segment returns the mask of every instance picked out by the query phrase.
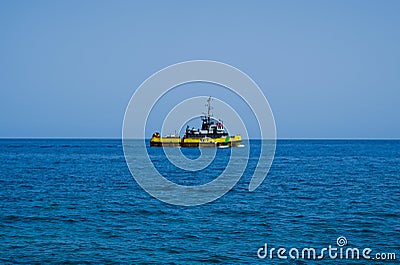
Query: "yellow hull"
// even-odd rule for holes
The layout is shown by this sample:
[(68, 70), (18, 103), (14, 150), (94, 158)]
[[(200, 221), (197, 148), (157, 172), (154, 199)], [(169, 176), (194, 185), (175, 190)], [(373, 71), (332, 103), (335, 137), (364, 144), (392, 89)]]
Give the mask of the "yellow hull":
[(181, 140), (179, 137), (162, 137), (164, 138), (158, 137), (152, 137), (150, 141), (150, 146), (180, 146)]
[(189, 138), (181, 139), (177, 137), (152, 137), (150, 140), (150, 146), (170, 146), (193, 147), (207, 147), (226, 146), (230, 146), (234, 147), (241, 144), (242, 139), (240, 135), (231, 136), (216, 138)]

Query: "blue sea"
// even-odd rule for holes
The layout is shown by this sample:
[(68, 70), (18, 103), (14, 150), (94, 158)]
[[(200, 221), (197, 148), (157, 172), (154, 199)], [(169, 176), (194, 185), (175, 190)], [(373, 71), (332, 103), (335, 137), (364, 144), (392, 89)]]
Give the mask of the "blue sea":
[[(251, 158), (244, 175), (232, 190), (219, 199), (207, 204), (191, 207), (177, 206), (164, 203), (150, 196), (133, 179), (125, 161), (121, 140), (2, 139), (0, 145), (0, 264), (15, 263), (31, 264), (40, 263), (89, 264), (93, 263), (162, 264), (257, 264), (393, 264), (399, 264), (400, 258), (400, 141), (392, 140), (278, 140), (274, 162), (268, 175), (261, 186), (253, 192), (248, 192), (248, 185), (256, 164), (260, 141), (250, 141)], [(257, 252), (267, 244), (268, 250), (281, 248), (290, 249), (314, 248), (318, 250), (330, 246), (337, 247), (337, 237), (346, 237), (348, 247), (373, 250), (368, 256), (374, 258), (376, 253), (396, 253), (396, 260), (331, 259), (325, 255), (324, 260), (296, 259), (279, 259), (275, 250), (272, 257), (259, 258)], [(159, 168), (169, 168), (163, 156), (162, 148), (149, 148), (149, 152)], [(182, 183), (190, 182), (193, 177), (201, 184), (202, 179), (212, 179), (212, 170), (195, 175), (182, 175)], [(187, 156), (194, 155), (198, 150), (184, 150)], [(225, 150), (218, 151), (218, 157), (223, 157)]]

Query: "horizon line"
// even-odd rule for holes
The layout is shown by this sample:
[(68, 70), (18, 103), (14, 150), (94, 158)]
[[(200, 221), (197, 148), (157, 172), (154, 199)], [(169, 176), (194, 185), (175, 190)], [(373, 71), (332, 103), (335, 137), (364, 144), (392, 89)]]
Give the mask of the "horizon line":
[[(87, 140), (122, 140), (122, 137), (0, 137), (0, 140), (7, 140), (14, 139), (25, 140), (23, 139), (30, 140), (28, 139), (36, 140), (34, 139), (41, 140), (39, 139), (46, 140), (44, 139), (55, 140), (59, 139), (62, 140), (80, 140), (78, 139)], [(331, 138), (315, 137), (317, 138), (306, 137), (302, 138), (302, 137), (297, 138), (293, 137), (294, 138), (278, 138), (275, 140), (400, 140), (400, 138)], [(268, 140), (270, 139), (253, 138), (250, 138), (246, 139), (242, 139), (245, 140)], [(129, 138), (129, 140), (142, 140), (142, 138)], [(145, 140), (149, 140), (151, 138), (145, 138)]]

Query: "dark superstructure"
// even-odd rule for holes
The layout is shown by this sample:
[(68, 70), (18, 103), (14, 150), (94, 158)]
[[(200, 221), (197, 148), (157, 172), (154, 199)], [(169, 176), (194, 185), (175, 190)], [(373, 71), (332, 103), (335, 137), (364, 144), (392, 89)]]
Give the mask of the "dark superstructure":
[(228, 132), (225, 132), (224, 127), (222, 121), (218, 122), (215, 122), (211, 117), (211, 98), (210, 96), (206, 103), (207, 109), (207, 114), (201, 117), (202, 121), (202, 124), (201, 129), (193, 129), (195, 128), (190, 129), (187, 125), (184, 137), (185, 138), (202, 138), (206, 137), (213, 138), (218, 138), (226, 136), (228, 136)]

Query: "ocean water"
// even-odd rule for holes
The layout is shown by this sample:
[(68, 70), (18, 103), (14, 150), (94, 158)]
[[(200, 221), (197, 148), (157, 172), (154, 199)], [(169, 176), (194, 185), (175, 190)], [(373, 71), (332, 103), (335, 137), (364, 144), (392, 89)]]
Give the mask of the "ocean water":
[[(319, 250), (329, 246), (338, 247), (336, 240), (340, 235), (347, 238), (347, 247), (372, 249), (371, 256), (376, 253), (396, 253), (396, 261), (385, 261), (384, 264), (399, 264), (400, 258), (400, 141), (390, 140), (278, 140), (275, 158), (268, 176), (257, 190), (249, 193), (248, 184), (256, 164), (260, 141), (251, 141), (251, 159), (243, 177), (231, 191), (216, 201), (196, 207), (175, 206), (164, 203), (148, 195), (133, 179), (126, 164), (120, 140), (66, 140), (44, 139), (37, 140), (3, 139), (0, 144), (0, 263), (55, 263), (78, 264), (101, 263), (156, 264), (214, 264), (266, 264), (365, 264), (372, 261), (361, 260), (331, 259), (325, 256), (324, 260), (312, 261), (305, 259), (279, 259), (276, 254), (271, 258), (260, 259), (256, 252), (266, 244), (270, 248), (314, 248)], [(200, 174), (187, 174), (175, 180), (195, 185), (212, 178), (208, 175), (214, 171), (205, 171)], [(159, 168), (168, 168), (161, 148), (150, 148), (149, 152)], [(188, 157), (196, 157), (197, 150), (185, 151)], [(224, 165), (224, 153), (218, 153), (222, 160), (218, 166)]]

